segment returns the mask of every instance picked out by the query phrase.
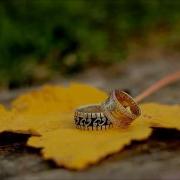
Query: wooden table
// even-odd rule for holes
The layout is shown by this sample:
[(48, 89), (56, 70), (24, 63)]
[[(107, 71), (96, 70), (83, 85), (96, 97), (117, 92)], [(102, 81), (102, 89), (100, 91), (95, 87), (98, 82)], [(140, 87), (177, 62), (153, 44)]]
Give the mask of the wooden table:
[[(39, 150), (24, 146), (29, 136), (25, 135), (6, 133), (0, 134), (0, 180), (8, 179), (9, 180), (56, 180), (60, 179), (67, 180), (74, 179), (72, 180), (105, 179), (161, 179), (165, 180), (180, 179), (180, 132), (172, 129), (154, 129), (154, 133), (149, 139), (142, 142), (134, 142), (122, 151), (107, 158), (86, 170), (81, 172), (71, 171), (58, 167), (52, 162), (43, 160), (40, 155)], [(126, 63), (109, 68), (107, 68), (105, 73), (102, 69), (92, 69), (78, 76), (74, 77), (74, 79), (79, 80), (93, 84), (107, 90), (118, 87), (124, 89), (129, 89), (132, 95), (136, 95), (146, 87), (169, 72), (172, 72), (180, 68), (179, 59), (173, 61), (170, 57), (165, 60), (135, 61)], [(163, 89), (145, 100), (146, 102), (151, 101), (172, 104), (179, 103), (180, 97), (179, 89), (180, 87), (180, 83), (176, 83)], [(20, 94), (24, 91), (23, 89), (9, 92), (3, 92), (0, 96), (1, 102), (8, 105), (9, 101), (19, 94)], [(92, 77), (91, 74), (96, 74), (96, 78)], [(59, 82), (66, 82), (63, 78)]]

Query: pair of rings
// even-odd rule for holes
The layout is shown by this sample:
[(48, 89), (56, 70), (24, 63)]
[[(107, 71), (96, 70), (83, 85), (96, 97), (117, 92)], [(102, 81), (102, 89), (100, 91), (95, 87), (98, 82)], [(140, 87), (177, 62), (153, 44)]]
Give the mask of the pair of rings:
[(85, 106), (83, 106), (75, 110), (74, 118), (75, 122), (76, 128), (86, 130), (99, 130), (108, 129), (114, 127), (118, 127), (125, 128), (131, 124), (133, 120), (135, 120), (141, 113), (139, 106), (137, 104), (130, 95), (120, 90), (114, 90), (110, 93), (109, 97), (103, 102), (104, 103)]

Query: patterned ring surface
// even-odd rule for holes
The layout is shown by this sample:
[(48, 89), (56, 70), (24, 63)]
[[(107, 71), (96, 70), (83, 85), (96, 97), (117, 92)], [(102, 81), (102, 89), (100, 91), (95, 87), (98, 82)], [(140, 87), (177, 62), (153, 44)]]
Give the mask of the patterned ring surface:
[(120, 127), (126, 127), (135, 119), (141, 114), (140, 108), (138, 106), (131, 96), (124, 92), (119, 90), (113, 90), (110, 94), (110, 96), (105, 100), (107, 101), (103, 102), (101, 106), (102, 110), (106, 116), (113, 124), (114, 125)]
[(75, 110), (74, 118), (75, 122), (76, 128), (84, 130), (103, 130), (108, 129), (112, 127), (112, 123), (104, 114), (101, 109), (101, 106), (99, 105), (89, 105), (87, 106), (83, 106)]

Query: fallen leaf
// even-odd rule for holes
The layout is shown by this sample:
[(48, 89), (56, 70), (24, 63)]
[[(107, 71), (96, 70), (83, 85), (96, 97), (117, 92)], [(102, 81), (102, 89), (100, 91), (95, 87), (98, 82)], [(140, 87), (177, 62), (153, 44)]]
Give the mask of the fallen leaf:
[[(60, 128), (64, 128), (67, 126), (73, 126), (72, 120), (73, 114), (74, 109), (82, 105), (88, 104), (99, 103), (103, 101), (107, 97), (106, 93), (93, 87), (86, 85), (74, 83), (67, 87), (61, 86), (46, 86), (38, 90), (24, 94), (19, 97), (12, 102), (12, 107), (11, 111), (6, 110), (3, 106), (0, 108), (0, 133), (7, 130), (12, 132), (29, 133), (27, 134), (39, 135), (45, 132), (51, 131)], [(71, 121), (66, 121), (68, 119), (63, 117), (70, 117)], [(2, 108), (2, 114), (1, 112)]]
[(141, 105), (141, 109), (143, 113), (142, 117), (141, 115), (142, 120), (147, 122), (149, 123), (151, 127), (171, 128), (173, 128), (179, 130), (180, 130), (180, 105), (165, 105), (154, 103), (149, 103)]
[(66, 87), (62, 86), (45, 86), (39, 90), (24, 94), (19, 97), (12, 102), (13, 109), (15, 109), (19, 112), (25, 113), (28, 114), (38, 114), (42, 115), (42, 113), (46, 113), (46, 114), (50, 113), (65, 112), (70, 112), (75, 108), (82, 105), (89, 104), (99, 103), (103, 101), (107, 96), (105, 92), (94, 87), (82, 84), (73, 83)]
[(164, 105), (153, 103), (142, 104), (141, 107), (142, 111), (142, 115), (137, 119), (126, 129), (113, 129), (105, 131), (86, 131), (78, 130), (74, 127), (73, 116), (74, 109), (85, 104), (89, 104), (100, 103), (107, 97), (106, 93), (93, 87), (80, 84), (72, 84), (68, 87), (60, 86), (46, 86), (38, 90), (24, 94), (16, 99), (12, 103), (12, 109), (8, 110), (1, 106), (0, 107), (0, 131), (8, 131), (33, 134), (40, 136), (32, 137), (28, 140), (28, 145), (35, 147), (42, 148), (42, 153), (44, 158), (54, 160), (58, 165), (73, 169), (82, 169), (88, 167), (89, 164), (93, 164), (99, 161), (108, 155), (120, 151), (125, 145), (129, 144), (134, 140), (143, 140), (148, 138), (152, 132), (152, 127), (176, 128), (180, 130), (180, 123), (179, 119), (180, 115), (180, 105)]
[(132, 126), (127, 129), (121, 130), (117, 129), (113, 129), (105, 131), (84, 131), (76, 129), (72, 127), (59, 129), (51, 132), (45, 133), (40, 137), (31, 137), (28, 142), (28, 145), (35, 147), (42, 148), (42, 154), (45, 159), (53, 159), (59, 166), (63, 166), (67, 168), (79, 170), (83, 169), (87, 167), (91, 164), (94, 164), (108, 155), (118, 152), (126, 145), (130, 144), (131, 140), (142, 140), (147, 138), (151, 135), (152, 129), (147, 126), (142, 126), (142, 124), (136, 123), (136, 125)]

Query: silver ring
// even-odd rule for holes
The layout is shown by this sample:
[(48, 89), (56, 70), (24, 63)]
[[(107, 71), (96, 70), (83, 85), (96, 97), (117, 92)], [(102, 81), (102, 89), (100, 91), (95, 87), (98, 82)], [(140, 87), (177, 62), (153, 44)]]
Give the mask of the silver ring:
[(77, 109), (75, 111), (74, 117), (76, 128), (84, 130), (99, 130), (108, 129), (112, 127), (112, 122), (106, 117), (102, 111), (101, 106), (99, 105), (87, 105), (89, 106), (84, 106), (80, 107)]

